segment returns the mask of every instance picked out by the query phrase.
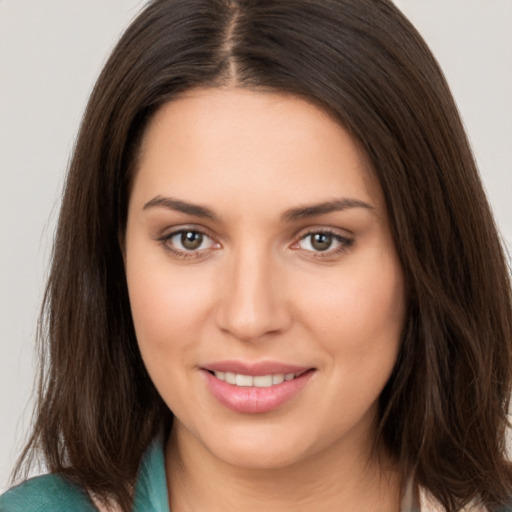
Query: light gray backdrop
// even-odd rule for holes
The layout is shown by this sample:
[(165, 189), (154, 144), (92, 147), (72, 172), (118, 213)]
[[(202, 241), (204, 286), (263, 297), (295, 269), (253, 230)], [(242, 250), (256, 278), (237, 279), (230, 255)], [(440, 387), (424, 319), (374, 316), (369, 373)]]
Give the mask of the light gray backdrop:
[[(42, 294), (50, 247), (64, 174), (87, 96), (106, 57), (123, 29), (145, 2), (138, 0), (0, 0), (0, 491), (6, 487), (8, 475), (24, 438), (31, 414), (31, 393), (35, 369), (34, 340), (37, 314)], [(512, 0), (395, 0), (427, 40), (444, 69), (464, 119), (499, 226), (508, 244), (512, 248), (512, 20)]]

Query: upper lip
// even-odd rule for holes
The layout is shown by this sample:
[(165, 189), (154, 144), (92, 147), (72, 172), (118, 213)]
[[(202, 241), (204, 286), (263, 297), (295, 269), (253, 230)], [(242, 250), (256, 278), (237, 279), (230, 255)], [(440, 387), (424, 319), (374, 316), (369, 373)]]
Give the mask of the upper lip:
[(296, 375), (303, 373), (314, 368), (273, 361), (248, 362), (236, 360), (226, 360), (215, 362), (202, 366), (202, 369), (213, 372), (229, 372), (237, 374), (256, 376), (260, 376), (272, 374), (289, 374), (293, 373)]

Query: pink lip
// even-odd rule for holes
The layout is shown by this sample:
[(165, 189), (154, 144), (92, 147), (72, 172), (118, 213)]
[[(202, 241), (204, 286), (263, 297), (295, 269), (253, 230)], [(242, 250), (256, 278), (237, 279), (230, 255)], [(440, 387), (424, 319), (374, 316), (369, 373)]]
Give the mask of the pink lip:
[(232, 360), (227, 360), (204, 365), (203, 369), (210, 371), (221, 371), (247, 375), (258, 376), (273, 374), (285, 374), (289, 373), (300, 374), (312, 368), (306, 367), (271, 361), (262, 361), (254, 363)]
[[(298, 394), (306, 385), (314, 373), (314, 369), (272, 362), (265, 362), (250, 364), (234, 361), (224, 361), (203, 367), (202, 372), (206, 380), (207, 385), (210, 391), (219, 402), (232, 411), (252, 414), (269, 412), (278, 408)], [(233, 385), (219, 379), (212, 373), (214, 371), (221, 371), (256, 376), (261, 375), (294, 373), (299, 375), (291, 380), (269, 387), (242, 387)]]

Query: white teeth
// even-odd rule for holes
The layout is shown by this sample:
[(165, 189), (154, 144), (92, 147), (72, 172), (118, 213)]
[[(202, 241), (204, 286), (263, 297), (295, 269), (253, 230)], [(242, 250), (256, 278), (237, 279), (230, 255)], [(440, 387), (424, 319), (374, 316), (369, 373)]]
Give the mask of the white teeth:
[(253, 385), (256, 387), (268, 387), (272, 386), (272, 375), (267, 375), (263, 376), (255, 376), (253, 379)]
[(248, 375), (236, 374), (236, 378), (235, 383), (238, 386), (244, 387), (248, 387), (253, 386), (253, 377)]
[(273, 374), (258, 376), (245, 375), (241, 374), (237, 374), (230, 372), (215, 371), (214, 374), (218, 379), (237, 386), (244, 387), (270, 387), (273, 385), (281, 384), (282, 382), (291, 380), (296, 377), (294, 373), (284, 374)]
[(277, 375), (272, 375), (272, 384), (279, 384), (283, 382), (284, 380), (284, 375), (282, 374), (275, 374)]

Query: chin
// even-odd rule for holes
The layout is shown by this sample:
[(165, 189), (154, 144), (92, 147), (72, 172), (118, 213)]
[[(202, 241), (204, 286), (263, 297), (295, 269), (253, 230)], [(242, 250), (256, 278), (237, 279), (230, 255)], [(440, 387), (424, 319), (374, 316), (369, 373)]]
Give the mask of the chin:
[(299, 463), (324, 450), (326, 446), (317, 442), (313, 439), (309, 439), (305, 432), (295, 434), (288, 429), (277, 429), (269, 426), (265, 428), (242, 429), (235, 429), (225, 436), (212, 439), (203, 439), (202, 443), (213, 456), (229, 465), (250, 470), (278, 470)]
[(239, 447), (238, 445), (230, 449), (225, 448), (217, 455), (226, 463), (241, 469), (254, 470), (278, 470), (292, 465), (300, 460), (301, 456), (296, 447), (288, 449), (282, 447), (270, 446), (263, 447), (259, 446), (249, 446)]

